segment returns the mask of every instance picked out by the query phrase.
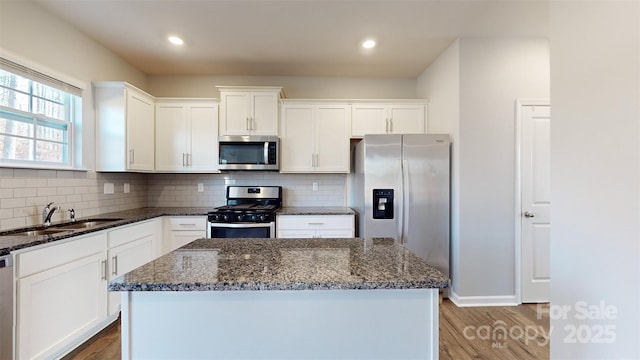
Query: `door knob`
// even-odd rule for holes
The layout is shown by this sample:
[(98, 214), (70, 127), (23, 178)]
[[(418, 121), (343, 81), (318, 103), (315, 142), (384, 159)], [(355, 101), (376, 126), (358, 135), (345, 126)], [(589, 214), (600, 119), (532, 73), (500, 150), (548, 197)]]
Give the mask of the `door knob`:
[(527, 210), (524, 214), (524, 216), (528, 218), (532, 218), (535, 217), (535, 213), (528, 211)]

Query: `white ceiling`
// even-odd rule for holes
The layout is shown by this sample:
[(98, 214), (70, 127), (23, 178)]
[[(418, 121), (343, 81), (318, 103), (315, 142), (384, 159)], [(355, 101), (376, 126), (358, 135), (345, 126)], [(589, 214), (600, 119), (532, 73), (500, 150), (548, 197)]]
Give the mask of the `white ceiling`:
[[(182, 74), (205, 75), (338, 76), (416, 77), (456, 38), (501, 36), (514, 37), (548, 37), (548, 4), (546, 0), (529, 1), (513, 0), (490, 1), (426, 0), (347, 1), (325, 0), (292, 0), (286, 1), (254, 0), (32, 0), (68, 22), (145, 73), (152, 75)], [(375, 38), (379, 45), (370, 52), (362, 51), (358, 44), (366, 38)], [(166, 39), (169, 34), (180, 35), (186, 42), (180, 49), (169, 44)]]

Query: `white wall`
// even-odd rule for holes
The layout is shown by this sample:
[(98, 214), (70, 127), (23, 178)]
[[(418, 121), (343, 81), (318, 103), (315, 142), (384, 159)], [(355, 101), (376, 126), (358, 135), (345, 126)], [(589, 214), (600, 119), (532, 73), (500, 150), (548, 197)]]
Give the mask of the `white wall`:
[[(636, 2), (560, 2), (552, 1), (550, 5), (552, 110), (551, 144), (552, 150), (551, 185), (552, 189), (551, 236), (551, 310), (567, 307), (566, 317), (552, 311), (551, 359), (640, 359), (640, 149), (640, 4)], [(587, 305), (601, 307), (616, 309), (616, 315), (599, 319), (599, 313), (581, 320), (581, 313), (575, 306)], [(579, 329), (584, 344), (571, 335), (571, 331)]]
[(450, 274), (453, 289), (458, 288), (459, 256), (460, 233), (459, 196), (459, 166), (460, 162), (459, 157), (460, 147), (459, 138), (460, 96), (459, 41), (456, 40), (417, 78), (417, 97), (429, 99), (428, 112), (428, 132), (450, 134), (452, 140), (451, 151), (451, 233)]
[(462, 38), (445, 52), (418, 78), (418, 95), (430, 98), (429, 131), (452, 133), (454, 138), (452, 173), (452, 263), (453, 281), (452, 298), (461, 304), (494, 303), (515, 303), (515, 223), (515, 101), (519, 98), (549, 98), (549, 47), (547, 39), (532, 39)]
[(416, 98), (416, 78), (369, 78), (347, 77), (303, 77), (281, 76), (169, 76), (151, 75), (148, 80), (149, 92), (155, 96), (172, 97), (210, 97), (219, 98), (219, 93), (214, 86), (221, 85), (265, 85), (282, 86), (287, 98), (318, 99), (388, 99)]
[(515, 104), (516, 98), (548, 98), (550, 91), (549, 48), (547, 39), (475, 39), (460, 39), (460, 236), (458, 288), (453, 290), (461, 297), (488, 296), (504, 296), (506, 302), (515, 295), (515, 244), (514, 240), (515, 190)]
[[(106, 49), (30, 1), (0, 1), (0, 56), (18, 57), (54, 72), (53, 76), (60, 75), (84, 84), (82, 133), (83, 161), (86, 168), (93, 168), (95, 159), (94, 136), (94, 114), (91, 84), (92, 80), (125, 80), (142, 88), (146, 87), (146, 76)], [(78, 217), (145, 206), (147, 201), (146, 176), (137, 174), (97, 174), (93, 172), (34, 170), (12, 169), (5, 168), (0, 170), (0, 229), (29, 225), (40, 222), (40, 213), (48, 201), (54, 201), (64, 209), (75, 207)], [(116, 195), (102, 195), (103, 182), (113, 182), (116, 186)], [(132, 185), (132, 192), (125, 197), (121, 191), (125, 181)], [(69, 218), (67, 213), (54, 214), (54, 220)]]

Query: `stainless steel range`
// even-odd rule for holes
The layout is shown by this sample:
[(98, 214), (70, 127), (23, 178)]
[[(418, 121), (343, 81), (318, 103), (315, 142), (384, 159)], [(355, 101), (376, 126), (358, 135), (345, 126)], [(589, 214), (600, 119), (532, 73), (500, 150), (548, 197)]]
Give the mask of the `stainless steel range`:
[(211, 238), (246, 238), (250, 237), (263, 238), (275, 238), (275, 224), (276, 212), (282, 205), (282, 186), (228, 186), (226, 194), (226, 205), (216, 208), (208, 214), (207, 236)]

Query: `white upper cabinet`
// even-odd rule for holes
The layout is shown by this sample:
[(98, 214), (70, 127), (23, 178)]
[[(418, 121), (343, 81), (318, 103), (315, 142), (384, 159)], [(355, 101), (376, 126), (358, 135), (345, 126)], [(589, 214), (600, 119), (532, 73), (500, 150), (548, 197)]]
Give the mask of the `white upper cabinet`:
[(158, 98), (156, 102), (156, 160), (155, 169), (159, 172), (218, 172), (218, 148), (217, 144), (218, 132), (218, 105), (215, 99), (178, 99)]
[(408, 101), (400, 103), (384, 103), (380, 102), (370, 103), (354, 103), (352, 109), (351, 138), (360, 138), (367, 134), (403, 134), (426, 133), (426, 101)]
[(96, 114), (96, 171), (125, 171), (150, 172), (154, 170), (154, 97), (124, 82), (94, 82)]
[(317, 172), (332, 173), (348, 173), (350, 169), (349, 134), (350, 120), (350, 106), (346, 104), (286, 102), (282, 107), (281, 132), (281, 159), (280, 172), (287, 173), (313, 173)]
[(282, 88), (266, 86), (246, 87), (217, 86), (220, 92), (220, 131), (221, 135), (278, 135), (279, 101)]

